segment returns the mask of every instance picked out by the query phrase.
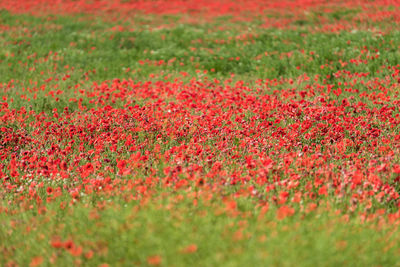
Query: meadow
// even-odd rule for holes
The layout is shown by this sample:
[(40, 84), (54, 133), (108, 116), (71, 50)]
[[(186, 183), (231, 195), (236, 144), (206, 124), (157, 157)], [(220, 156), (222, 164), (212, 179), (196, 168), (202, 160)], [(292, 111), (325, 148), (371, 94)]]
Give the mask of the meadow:
[(333, 1), (202, 0), (196, 1), (172, 0), (63, 0), (0, 0), (0, 266), (336, 266), (400, 266), (400, 260), (400, 81), (400, 2), (387, 0)]

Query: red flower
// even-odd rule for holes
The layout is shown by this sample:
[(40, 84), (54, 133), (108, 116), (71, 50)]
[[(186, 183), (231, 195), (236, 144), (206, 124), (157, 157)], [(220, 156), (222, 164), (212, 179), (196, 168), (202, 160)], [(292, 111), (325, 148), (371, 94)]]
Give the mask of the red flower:
[(277, 219), (281, 220), (289, 216), (293, 216), (295, 212), (294, 208), (284, 205), (285, 206), (281, 206), (277, 211)]

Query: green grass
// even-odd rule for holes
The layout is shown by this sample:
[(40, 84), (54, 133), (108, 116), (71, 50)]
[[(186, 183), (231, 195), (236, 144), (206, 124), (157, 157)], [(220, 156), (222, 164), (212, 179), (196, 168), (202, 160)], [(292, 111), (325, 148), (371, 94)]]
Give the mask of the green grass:
[[(44, 256), (44, 266), (56, 264), (62, 266), (69, 266), (79, 263), (84, 265), (97, 266), (106, 262), (112, 266), (147, 265), (147, 258), (156, 255), (161, 256), (161, 266), (244, 266), (290, 266), (301, 263), (301, 266), (335, 266), (339, 264), (355, 266), (398, 266), (399, 254), (399, 238), (397, 234), (397, 226), (381, 226), (376, 222), (362, 222), (357, 218), (352, 218), (348, 221), (341, 216), (326, 210), (325, 205), (308, 214), (302, 213), (283, 220), (276, 220), (273, 212), (266, 213), (264, 217), (259, 216), (261, 209), (255, 208), (251, 199), (241, 199), (236, 212), (227, 211), (220, 199), (216, 198), (204, 202), (200, 199), (197, 206), (193, 206), (193, 198), (183, 192), (169, 193), (166, 197), (160, 192), (150, 197), (144, 197), (139, 200), (127, 202), (119, 197), (105, 197), (105, 208), (98, 208), (96, 204), (91, 204), (88, 197), (83, 197), (81, 201), (64, 209), (60, 209), (59, 201), (47, 204), (45, 214), (39, 216), (35, 211), (27, 210), (14, 215), (1, 213), (0, 217), (3, 225), (0, 229), (0, 238), (8, 241), (0, 246), (1, 250), (7, 253), (7, 259), (13, 259), (22, 265), (28, 265), (33, 256)], [(82, 256), (77, 259), (67, 249), (51, 247), (53, 240), (73, 241), (76, 247), (83, 247)], [(183, 253), (184, 248), (193, 244), (198, 247), (194, 253)], [(89, 260), (83, 255), (91, 250), (94, 254)], [(2, 265), (8, 264), (5, 260), (0, 258)], [(176, 196), (182, 196), (182, 200), (176, 201)]]
[[(296, 79), (306, 73), (311, 80), (301, 83), (302, 89), (313, 80), (316, 74), (319, 83), (336, 85), (340, 82), (352, 80), (344, 76), (336, 78), (332, 74), (344, 69), (352, 73), (369, 73), (375, 77), (383, 79), (393, 72), (381, 67), (395, 65), (400, 61), (400, 54), (395, 44), (400, 41), (400, 33), (395, 31), (383, 36), (367, 31), (344, 32), (340, 34), (318, 33), (311, 34), (304, 30), (261, 29), (250, 23), (228, 25), (229, 29), (224, 31), (215, 29), (215, 23), (207, 23), (199, 25), (179, 25), (158, 30), (143, 26), (123, 31), (111, 31), (111, 28), (120, 24), (112, 24), (101, 21), (74, 20), (67, 17), (38, 18), (26, 15), (14, 16), (2, 10), (0, 18), (3, 24), (10, 26), (11, 30), (2, 32), (0, 36), (0, 71), (2, 75), (3, 90), (0, 94), (15, 98), (12, 108), (18, 108), (27, 104), (16, 95), (25, 87), (27, 97), (31, 98), (29, 105), (36, 111), (51, 112), (54, 108), (61, 109), (66, 106), (76, 111), (77, 103), (68, 100), (81, 97), (76, 86), (89, 92), (93, 82), (110, 81), (115, 78), (141, 80), (173, 80), (177, 78), (188, 81), (181, 73), (188, 73), (188, 77), (194, 77), (225, 80), (235, 73), (234, 81), (242, 80), (253, 85), (256, 79)], [(359, 57), (365, 60), (365, 55), (360, 52), (365, 47), (370, 50), (379, 49), (380, 57), (365, 64), (349, 64), (344, 67), (339, 64), (339, 59), (346, 62)], [(272, 91), (295, 86), (285, 83), (270, 90)], [(362, 92), (368, 89), (359, 82), (354, 87)], [(53, 97), (48, 96), (48, 91), (61, 92)], [(84, 106), (93, 107), (84, 97)], [(240, 40), (245, 33), (247, 40)], [(161, 61), (165, 62), (161, 65), (153, 64)], [(36, 92), (37, 101), (32, 99)]]
[[(368, 49), (379, 48), (380, 57), (366, 66), (350, 64), (345, 69), (351, 72), (368, 72), (375, 73), (383, 65), (394, 65), (399, 61), (400, 57), (396, 44), (400, 37), (399, 33), (395, 31), (383, 37), (371, 32), (360, 31), (337, 34), (316, 33), (312, 35), (305, 30), (296, 30), (260, 29), (248, 23), (246, 31), (235, 25), (228, 26), (230, 30), (224, 31), (215, 29), (215, 24), (211, 23), (199, 25), (181, 25), (157, 30), (146, 27), (126, 27), (134, 29), (120, 32), (110, 30), (115, 25), (99, 21), (72, 20), (67, 17), (59, 17), (50, 19), (31, 17), (26, 15), (16, 17), (2, 10), (1, 22), (16, 28), (2, 33), (1, 69), (3, 81), (16, 80), (21, 81), (27, 87), (30, 80), (40, 82), (50, 77), (61, 78), (66, 71), (65, 66), (73, 67), (77, 70), (69, 80), (73, 85), (85, 77), (85, 73), (95, 70), (97, 72), (86, 75), (92, 81), (101, 81), (116, 78), (148, 78), (149, 73), (177, 74), (182, 71), (195, 75), (197, 69), (209, 71), (208, 77), (226, 78), (232, 73), (240, 77), (255, 78), (294, 78), (304, 73), (310, 76), (331, 74), (343, 68), (337, 65), (339, 59), (347, 61), (361, 55), (360, 51), (365, 45)], [(174, 62), (161, 66), (150, 66), (138, 64), (140, 60), (167, 61), (176, 58)], [(46, 62), (33, 62), (47, 57), (50, 51), (58, 53), (56, 57), (50, 56)], [(32, 33), (25, 33), (22, 24), (33, 28)], [(6, 57), (5, 53), (14, 53), (15, 57)], [(293, 53), (290, 58), (282, 55), (289, 52)], [(34, 58), (26, 59), (34, 53), (38, 55)], [(320, 69), (323, 64), (328, 64), (328, 68)], [(136, 73), (126, 72), (128, 67)], [(239, 56), (241, 60), (229, 60)], [(378, 77), (383, 77), (387, 73), (383, 72)], [(32, 67), (36, 67), (35, 71), (28, 71)], [(248, 35), (242, 40), (242, 34)], [(97, 49), (91, 51), (92, 46)], [(39, 75), (43, 71), (43, 78)]]

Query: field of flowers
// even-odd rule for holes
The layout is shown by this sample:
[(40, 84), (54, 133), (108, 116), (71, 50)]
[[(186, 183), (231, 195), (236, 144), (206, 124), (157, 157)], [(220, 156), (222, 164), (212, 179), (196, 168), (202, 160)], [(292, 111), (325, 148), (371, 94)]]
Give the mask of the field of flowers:
[(400, 266), (400, 30), (400, 1), (391, 0), (368, 1), (282, 0), (14, 0), (0, 0), (0, 266), (330, 266)]

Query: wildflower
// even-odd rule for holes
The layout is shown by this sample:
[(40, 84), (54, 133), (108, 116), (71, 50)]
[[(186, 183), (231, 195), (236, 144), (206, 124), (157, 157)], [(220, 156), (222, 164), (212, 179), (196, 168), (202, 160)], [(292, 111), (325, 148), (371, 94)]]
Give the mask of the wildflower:
[(155, 265), (160, 265), (162, 261), (162, 260), (161, 256), (157, 255), (152, 255), (154, 256), (149, 256), (147, 259), (147, 263), (150, 265), (157, 266)]

